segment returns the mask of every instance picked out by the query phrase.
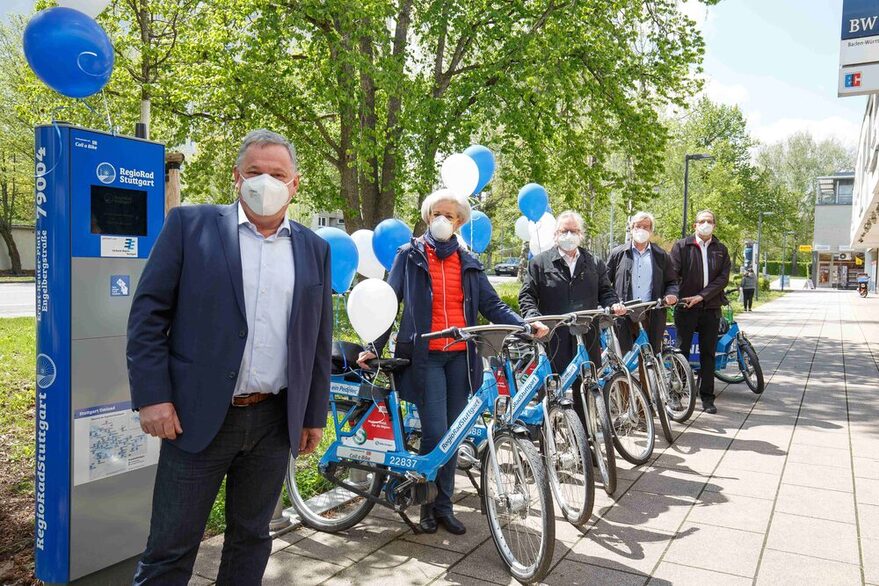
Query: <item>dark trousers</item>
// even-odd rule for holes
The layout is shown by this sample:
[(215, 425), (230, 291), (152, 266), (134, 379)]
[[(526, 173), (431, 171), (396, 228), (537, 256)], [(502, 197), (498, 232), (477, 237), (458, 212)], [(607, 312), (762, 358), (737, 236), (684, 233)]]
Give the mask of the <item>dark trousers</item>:
[(154, 490), (150, 533), (146, 549), (135, 573), (133, 585), (187, 585), (210, 512), (224, 477), (226, 477), (225, 530), (223, 550), (217, 580), (218, 585), (260, 585), (271, 550), (269, 526), (280, 492), (290, 454), (286, 417), (286, 395), (279, 396), (248, 407), (230, 407), (221, 429), (208, 447), (199, 453), (184, 452), (167, 441), (162, 442)]
[[(560, 375), (568, 366), (572, 360), (577, 349), (577, 339), (571, 335), (568, 327), (560, 327), (551, 339), (547, 349), (553, 372)], [(601, 366), (601, 349), (599, 341), (594, 329), (591, 329), (584, 337), (584, 341), (590, 359), (600, 372)], [(573, 385), (574, 408), (585, 428), (586, 424), (585, 410), (579, 388), (582, 380), (578, 376)]]
[(675, 322), (677, 334), (677, 347), (683, 351), (685, 356), (689, 356), (694, 332), (698, 332), (699, 337), (701, 382), (700, 387), (700, 396), (703, 402), (710, 403), (714, 401), (714, 386), (715, 354), (721, 313), (720, 309), (681, 309), (675, 312)]
[[(422, 429), (420, 453), (427, 454), (436, 447), (457, 417), (464, 409), (468, 401), (470, 387), (466, 351), (430, 351), (428, 356), (425, 374), (425, 392), (419, 394), (420, 400), (416, 401)], [(454, 457), (439, 470), (436, 480), (438, 493), (433, 505), (434, 516), (441, 517), (452, 515), (452, 497), (454, 490), (457, 459)]]
[(755, 293), (755, 289), (749, 288), (742, 289), (743, 294), (744, 308), (747, 312), (751, 310)]

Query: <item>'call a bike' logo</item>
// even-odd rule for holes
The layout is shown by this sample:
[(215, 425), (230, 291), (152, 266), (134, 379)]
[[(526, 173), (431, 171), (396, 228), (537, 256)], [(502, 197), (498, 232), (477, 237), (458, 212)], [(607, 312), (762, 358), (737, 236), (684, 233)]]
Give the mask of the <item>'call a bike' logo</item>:
[(46, 389), (52, 385), (55, 381), (57, 372), (55, 362), (47, 355), (42, 353), (38, 355), (36, 363), (37, 386), (41, 389)]
[(102, 162), (97, 166), (96, 171), (97, 178), (104, 184), (109, 184), (114, 182), (116, 177), (116, 170), (114, 166), (107, 162)]

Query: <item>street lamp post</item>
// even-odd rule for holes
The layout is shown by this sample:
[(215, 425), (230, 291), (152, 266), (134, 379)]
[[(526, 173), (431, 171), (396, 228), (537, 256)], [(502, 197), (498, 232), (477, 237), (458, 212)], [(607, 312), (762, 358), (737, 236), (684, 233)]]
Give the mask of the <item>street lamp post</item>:
[(757, 277), (757, 287), (755, 291), (755, 299), (759, 300), (759, 292), (760, 288), (759, 281), (759, 277), (760, 273), (759, 268), (759, 255), (762, 251), (761, 245), (763, 217), (766, 216), (774, 215), (774, 212), (768, 211), (760, 211), (758, 214), (758, 231), (756, 249), (754, 252), (754, 272)]
[(786, 261), (787, 255), (786, 242), (787, 236), (796, 234), (796, 231), (786, 231), (783, 236), (782, 258), (781, 277), (781, 291), (784, 291), (784, 287), (786, 268)]
[(684, 181), (683, 204), (683, 213), (681, 238), (685, 238), (687, 233), (688, 223), (688, 167), (690, 160), (703, 160), (705, 159), (714, 160), (713, 156), (706, 154), (685, 154), (685, 174)]

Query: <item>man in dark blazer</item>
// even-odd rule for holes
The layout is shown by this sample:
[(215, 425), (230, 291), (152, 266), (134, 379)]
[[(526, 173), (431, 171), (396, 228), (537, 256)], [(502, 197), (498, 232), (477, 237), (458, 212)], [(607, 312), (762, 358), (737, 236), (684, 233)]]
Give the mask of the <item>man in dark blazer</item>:
[(327, 416), (333, 321), (329, 246), (322, 239), (296, 222), (286, 220), (286, 211), (299, 183), (295, 152), (287, 139), (267, 130), (256, 130), (245, 136), (233, 173), (239, 201), (231, 205), (179, 207), (171, 210), (140, 280), (129, 317), (127, 353), (132, 404), (139, 411), (142, 430), (163, 440), (157, 469), (149, 541), (134, 577), (134, 584), (187, 584), (212, 505), (225, 476), (226, 480), (226, 531), (217, 584), (259, 585), (271, 550), (268, 528), (291, 454), (312, 452), (320, 441)]
[[(581, 247), (585, 227), (581, 215), (572, 211), (565, 211), (559, 214), (554, 238), (555, 244), (552, 248), (533, 257), (530, 262), (519, 295), (519, 307), (521, 315), (526, 318), (544, 315), (556, 315), (575, 311), (595, 309), (599, 306), (612, 306), (617, 315), (625, 312), (608, 278), (605, 264)], [(549, 342), (548, 352), (554, 372), (561, 373), (570, 364), (575, 352), (575, 343), (567, 327), (558, 327)], [(598, 335), (591, 329), (586, 338), (587, 350), (591, 360), (599, 367), (601, 363), (601, 352)], [(574, 393), (575, 409), (585, 425), (585, 414), (579, 393)]]
[(727, 302), (724, 290), (728, 283), (731, 267), (731, 261), (726, 246), (713, 236), (716, 220), (715, 214), (708, 209), (697, 213), (694, 225), (695, 234), (675, 242), (670, 253), (675, 276), (679, 281), (679, 294), (686, 307), (675, 310), (675, 320), (678, 347), (688, 356), (692, 343), (693, 332), (698, 332), (700, 353), (700, 395), (704, 412), (713, 414), (717, 412), (714, 402), (715, 349), (718, 337), (721, 309)]
[[(660, 247), (652, 245), (650, 240), (655, 228), (655, 220), (652, 214), (645, 212), (638, 212), (632, 216), (629, 224), (632, 241), (617, 247), (610, 253), (607, 263), (609, 278), (621, 300), (626, 301), (637, 299), (644, 301), (664, 300), (667, 305), (677, 304), (678, 283), (668, 253)], [(660, 352), (665, 329), (667, 309), (658, 309), (652, 311), (646, 320), (645, 325), (653, 352)], [(628, 319), (622, 319), (622, 324), (618, 329), (621, 348), (626, 353), (632, 346), (637, 326)]]

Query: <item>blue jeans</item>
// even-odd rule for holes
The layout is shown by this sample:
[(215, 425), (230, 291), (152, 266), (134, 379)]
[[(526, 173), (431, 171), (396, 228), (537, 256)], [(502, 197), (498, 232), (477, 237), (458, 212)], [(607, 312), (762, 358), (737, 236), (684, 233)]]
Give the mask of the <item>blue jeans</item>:
[(150, 533), (146, 549), (138, 565), (133, 582), (135, 586), (153, 584), (186, 586), (189, 580), (208, 517), (224, 477), (226, 477), (225, 534), (217, 584), (260, 585), (271, 550), (269, 524), (279, 497), (290, 453), (286, 416), (286, 395), (279, 396), (248, 407), (230, 407), (221, 429), (208, 447), (198, 453), (185, 452), (166, 441), (162, 442), (154, 490)]
[[(430, 351), (428, 357), (425, 372), (425, 393), (420, 395), (424, 398), (416, 403), (421, 422), (422, 430), (420, 453), (426, 454), (436, 447), (457, 417), (464, 409), (468, 401), (470, 389), (466, 351)], [(438, 494), (433, 506), (434, 515), (439, 517), (452, 515), (452, 497), (454, 489), (457, 458), (453, 456), (440, 470), (436, 479)]]

